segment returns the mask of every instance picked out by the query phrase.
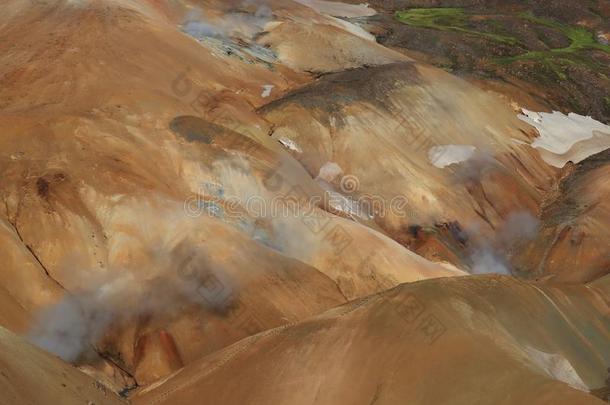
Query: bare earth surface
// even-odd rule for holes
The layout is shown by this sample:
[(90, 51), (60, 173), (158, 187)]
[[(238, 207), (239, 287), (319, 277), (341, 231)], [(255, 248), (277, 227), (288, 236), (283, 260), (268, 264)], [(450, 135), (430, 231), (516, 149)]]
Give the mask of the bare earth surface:
[(0, 404), (376, 404), (601, 403), (607, 399), (610, 358), (610, 271), (608, 121), (608, 53), (604, 44), (610, 5), (598, 0), (587, 9), (558, 0), (546, 8), (534, 1), (525, 6), (510, 2), (334, 2), (319, 0), (222, 1), (218, 0), (4, 0), (0, 6), (0, 384)]

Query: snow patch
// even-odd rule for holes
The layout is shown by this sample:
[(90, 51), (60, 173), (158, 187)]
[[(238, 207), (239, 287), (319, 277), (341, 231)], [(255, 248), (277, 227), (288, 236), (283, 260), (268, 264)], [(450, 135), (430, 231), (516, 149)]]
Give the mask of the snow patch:
[(320, 0), (296, 0), (297, 2), (313, 9), (320, 13), (336, 17), (350, 18), (361, 17), (368, 17), (378, 14), (374, 9), (370, 8), (368, 4), (348, 4), (339, 2)]
[(531, 360), (549, 376), (554, 379), (565, 383), (576, 389), (586, 392), (589, 392), (589, 388), (583, 381), (569, 361), (561, 355), (543, 352), (526, 345), (525, 350)]
[(442, 145), (438, 146), (435, 146), (429, 149), (428, 156), (430, 163), (439, 168), (444, 168), (452, 164), (460, 163), (466, 161), (472, 157), (476, 151), (476, 147), (469, 145)]
[(282, 145), (288, 149), (298, 153), (302, 153), (302, 151), (300, 147), (291, 139), (282, 137), (277, 140), (282, 144)]
[(378, 14), (375, 10), (370, 8), (368, 4), (349, 4), (338, 2), (319, 0), (296, 0), (297, 2), (310, 8), (321, 14), (326, 15), (333, 24), (354, 35), (370, 41), (376, 42), (376, 37), (358, 25), (344, 19), (368, 17)]
[(261, 94), (261, 97), (265, 98), (270, 96), (273, 88), (276, 87), (273, 85), (263, 85), (263, 90)]
[(577, 163), (594, 154), (610, 148), (610, 127), (590, 117), (573, 113), (565, 114), (555, 111), (551, 113), (537, 112), (522, 109), (523, 114), (519, 114), (518, 118), (536, 128), (540, 136), (531, 143), (532, 147), (540, 150), (543, 160), (553, 166), (561, 168), (569, 161)]
[(333, 162), (326, 162), (320, 169), (318, 174), (317, 179), (321, 179), (331, 184), (343, 171), (341, 167), (337, 163)]
[(374, 42), (376, 42), (375, 36), (371, 34), (361, 27), (348, 21), (341, 19), (342, 18), (329, 17), (336, 25), (348, 32), (352, 34), (367, 40)]
[(328, 197), (329, 204), (332, 208), (336, 210), (344, 213), (348, 215), (353, 218), (358, 217), (369, 219), (373, 219), (373, 216), (364, 212), (358, 201), (351, 198), (352, 197), (347, 197), (329, 188), (326, 188), (326, 192)]

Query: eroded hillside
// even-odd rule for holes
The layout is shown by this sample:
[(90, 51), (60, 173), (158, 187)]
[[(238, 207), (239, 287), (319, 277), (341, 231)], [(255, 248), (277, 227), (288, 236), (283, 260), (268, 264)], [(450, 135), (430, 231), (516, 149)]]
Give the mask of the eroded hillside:
[[(541, 103), (537, 87), (524, 92), (461, 77), (429, 64), (410, 43), (393, 44), (379, 32), (398, 22), (392, 13), (411, 4), (352, 4), (314, 0), (167, 0), (6, 0), (0, 7), (0, 238), (0, 304), (1, 345), (27, 354), (0, 360), (0, 403), (80, 403), (84, 395), (92, 403), (198, 403), (201, 398), (215, 398), (218, 403), (547, 403), (599, 403), (605, 396), (610, 339), (608, 275), (610, 271), (606, 174), (610, 131), (606, 124), (584, 116), (536, 112), (555, 105), (604, 120), (606, 112)], [(62, 386), (59, 369), (72, 381)]]

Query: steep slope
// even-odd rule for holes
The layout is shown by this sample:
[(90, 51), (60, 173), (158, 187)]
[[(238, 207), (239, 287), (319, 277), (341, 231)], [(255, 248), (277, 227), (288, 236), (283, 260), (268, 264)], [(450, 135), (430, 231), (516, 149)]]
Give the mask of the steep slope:
[[(484, 403), (531, 403), (600, 404), (604, 403), (585, 391), (603, 386), (609, 357), (608, 300), (599, 291), (582, 287), (565, 288), (523, 283), (510, 278), (495, 276), (430, 280), (399, 286), (392, 290), (348, 304), (306, 321), (253, 336), (194, 364), (138, 393), (133, 399), (135, 404), (188, 404), (201, 397), (212, 397), (223, 403), (320, 403), (386, 404), (401, 403), (423, 404), (436, 403), (469, 404)], [(240, 381), (239, 386), (230, 385), (236, 380)]]
[[(6, 0), (0, 18), (0, 251), (4, 260), (0, 272), (0, 324), (75, 365), (117, 393), (139, 392), (135, 403), (194, 403), (205, 397), (224, 403), (378, 403), (597, 402), (584, 391), (603, 389), (608, 350), (607, 254), (606, 153), (581, 161), (573, 171), (550, 165), (534, 144), (540, 134), (518, 116), (520, 108), (455, 76), (382, 46), (358, 24), (376, 12), (369, 7), (316, 0), (288, 1)], [(21, 391), (19, 381), (40, 362), (51, 372), (64, 364), (7, 335), (7, 348), (29, 352), (5, 399), (37, 402), (42, 392)], [(469, 273), (510, 273), (587, 284), (571, 286), (529, 283), (502, 277), (464, 277)], [(51, 390), (54, 404), (65, 394)]]
[[(323, 189), (268, 134), (271, 125), (254, 111), (265, 102), (264, 89), (271, 85), (273, 95), (313, 79), (284, 65), (281, 47), (299, 40), (290, 34), (267, 49), (246, 32), (201, 37), (185, 22), (194, 6), (188, 2), (171, 3), (96, 0), (35, 2), (10, 0), (1, 19), (0, 94), (2, 102), (0, 118), (2, 250), (8, 252), (1, 282), (0, 297), (10, 310), (2, 316), (3, 325), (26, 335), (43, 347), (81, 365), (92, 365), (125, 379), (125, 372), (142, 385), (253, 333), (308, 317), (353, 298), (387, 289), (400, 283), (432, 277), (465, 274), (452, 266), (434, 264), (405, 249), (381, 232), (326, 212)], [(341, 23), (300, 4), (282, 4), (268, 19), (269, 30), (246, 21), (262, 40), (278, 23), (311, 25), (339, 33), (366, 52), (355, 57), (320, 40), (333, 56), (333, 70), (407, 59), (343, 28)], [(229, 8), (251, 7), (237, 2), (208, 2), (206, 10), (228, 19)], [(284, 214), (270, 211), (276, 202), (282, 210), (294, 200), (304, 201)], [(269, 212), (258, 211), (260, 201)], [(370, 260), (375, 253), (385, 259)]]
[(8, 221), (2, 220), (0, 224), (0, 249), (3, 259), (3, 264), (0, 269), (2, 279), (6, 280), (0, 290), (0, 300), (4, 309), (0, 315), (0, 325), (20, 333), (26, 332), (34, 314), (58, 299), (64, 292), (61, 286), (48, 277), (44, 268), (33, 254), (30, 247), (24, 243), (14, 226)]
[(0, 366), (2, 370), (0, 374), (0, 404), (4, 405), (17, 404), (64, 404), (69, 405), (98, 404), (118, 405), (128, 403), (96, 381), (57, 358), (33, 346), (0, 326)]
[[(325, 76), (263, 107), (261, 111), (268, 120), (275, 123), (273, 136), (282, 142), (295, 145), (290, 151), (315, 178), (330, 164), (337, 165), (341, 170), (340, 174), (329, 180), (333, 189), (364, 205), (353, 217), (369, 216), (393, 238), (423, 254), (430, 243), (434, 243), (437, 256), (430, 259), (453, 261), (455, 265), (470, 266), (465, 239), (470, 238), (475, 249), (479, 237), (490, 238), (509, 221), (512, 214), (527, 212), (535, 215), (546, 193), (550, 192), (559, 172), (548, 166), (529, 145), (537, 134), (517, 119), (515, 113), (502, 100), (442, 71), (415, 62), (357, 69)], [(398, 198), (404, 199), (404, 210), (392, 210), (389, 203), (379, 208), (375, 203), (393, 201)], [(454, 223), (462, 230), (443, 236), (443, 226)], [(424, 230), (413, 238), (413, 228)], [(384, 157), (381, 161), (371, 161), (371, 156)], [(354, 184), (343, 183), (351, 179)]]
[(610, 173), (610, 150), (606, 150), (568, 168), (558, 187), (556, 193), (542, 209), (541, 219), (542, 223), (541, 230), (535, 240), (520, 248), (516, 265), (524, 269), (523, 275), (528, 275), (554, 277), (553, 280), (567, 282), (589, 282), (610, 273), (610, 254), (608, 250), (610, 211), (608, 199), (610, 192), (608, 181)]

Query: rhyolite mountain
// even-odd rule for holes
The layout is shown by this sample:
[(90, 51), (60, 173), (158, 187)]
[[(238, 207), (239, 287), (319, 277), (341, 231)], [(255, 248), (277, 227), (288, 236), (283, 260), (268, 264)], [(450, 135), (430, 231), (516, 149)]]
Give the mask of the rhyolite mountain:
[(0, 272), (0, 403), (268, 404), (601, 403), (608, 399), (610, 356), (610, 208), (608, 204), (610, 167), (608, 1), (594, 1), (586, 7), (565, 1), (373, 1), (368, 4), (314, 0), (5, 0), (0, 6)]

